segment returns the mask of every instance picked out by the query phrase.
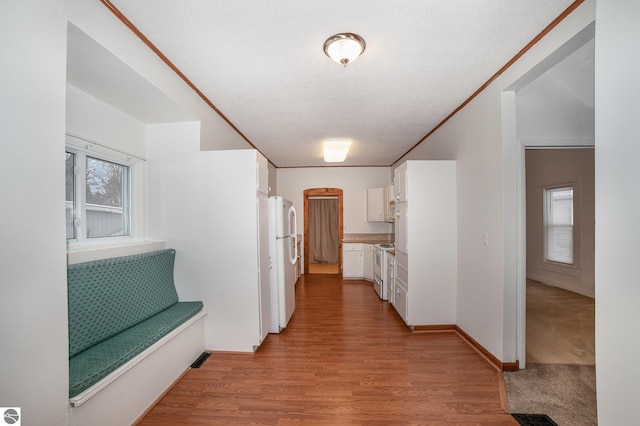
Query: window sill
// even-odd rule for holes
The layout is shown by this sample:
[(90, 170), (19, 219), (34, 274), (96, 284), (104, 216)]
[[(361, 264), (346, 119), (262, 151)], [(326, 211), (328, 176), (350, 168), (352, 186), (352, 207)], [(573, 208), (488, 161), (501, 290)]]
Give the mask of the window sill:
[(94, 260), (122, 256), (147, 252), (165, 248), (166, 241), (152, 241), (133, 239), (112, 239), (107, 241), (94, 241), (78, 243), (68, 243), (67, 250), (67, 260), (68, 264), (72, 264)]

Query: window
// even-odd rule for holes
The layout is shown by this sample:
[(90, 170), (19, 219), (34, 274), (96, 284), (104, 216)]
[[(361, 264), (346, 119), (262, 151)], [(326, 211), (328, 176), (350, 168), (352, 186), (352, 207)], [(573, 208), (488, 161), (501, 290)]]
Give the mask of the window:
[(84, 241), (97, 238), (131, 236), (130, 224), (131, 186), (131, 165), (124, 162), (114, 161), (103, 156), (77, 148), (68, 147), (66, 151), (66, 228), (67, 240)]
[(574, 190), (572, 186), (565, 187), (545, 189), (545, 213), (544, 217), (545, 233), (545, 260), (566, 264), (573, 264), (574, 222), (574, 213), (573, 198)]
[(65, 169), (66, 181), (65, 199), (66, 209), (66, 236), (67, 240), (76, 238), (75, 233), (74, 219), (75, 205), (75, 154), (70, 152), (66, 152), (66, 165)]

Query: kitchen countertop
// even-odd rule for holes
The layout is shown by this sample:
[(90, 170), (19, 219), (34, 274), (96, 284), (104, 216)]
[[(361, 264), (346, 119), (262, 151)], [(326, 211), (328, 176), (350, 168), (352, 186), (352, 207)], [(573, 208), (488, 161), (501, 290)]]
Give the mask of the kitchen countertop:
[(356, 243), (377, 244), (394, 243), (394, 234), (375, 234), (371, 233), (363, 234), (357, 234), (344, 234), (342, 242), (345, 243)]

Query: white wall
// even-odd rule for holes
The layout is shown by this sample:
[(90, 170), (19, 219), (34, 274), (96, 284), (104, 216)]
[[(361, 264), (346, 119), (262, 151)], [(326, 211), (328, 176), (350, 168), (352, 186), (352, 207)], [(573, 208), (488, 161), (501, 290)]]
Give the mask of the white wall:
[[(403, 159), (453, 159), (457, 161), (458, 195), (458, 263), (457, 324), (497, 358), (505, 362), (515, 362), (516, 351), (515, 320), (517, 279), (509, 272), (513, 269), (510, 263), (514, 261), (513, 254), (517, 252), (517, 239), (513, 235), (513, 218), (504, 214), (513, 212), (511, 206), (518, 205), (517, 192), (511, 187), (518, 179), (514, 165), (517, 160), (515, 147), (503, 148), (501, 98), (503, 91), (555, 51), (564, 43), (593, 21), (595, 14), (595, 1), (587, 0), (532, 48), (463, 109)], [(482, 237), (485, 232), (489, 237), (489, 245), (483, 245)]]
[(149, 164), (147, 177), (148, 195), (147, 205), (149, 213), (148, 234), (150, 238), (166, 240), (167, 247), (176, 249), (175, 281), (180, 300), (202, 300), (208, 312), (205, 322), (205, 349), (214, 350), (250, 352), (258, 342), (258, 249), (256, 199), (256, 150), (199, 151), (199, 123), (168, 123), (147, 126)]
[(640, 198), (638, 186), (640, 178), (640, 129), (638, 122), (640, 115), (640, 84), (638, 80), (640, 73), (640, 57), (636, 54), (640, 37), (640, 2), (633, 0), (610, 0), (597, 2), (595, 86), (596, 147), (595, 152), (596, 226), (596, 363), (598, 410), (598, 425), (638, 425), (637, 407), (640, 402), (640, 366), (637, 359), (640, 349), (640, 333), (637, 328), (640, 323), (640, 263), (637, 256), (640, 251)]
[(579, 143), (592, 145), (594, 136), (593, 121), (593, 107), (586, 104), (577, 98), (556, 80), (547, 75), (544, 75), (517, 92), (517, 116), (518, 136), (524, 140), (533, 140), (538, 145), (571, 145)]
[[(144, 207), (145, 196), (146, 138), (146, 125), (141, 121), (67, 83), (66, 126), (66, 133), (75, 137), (98, 144), (96, 152), (105, 152), (104, 147), (115, 150), (117, 155), (122, 153), (133, 156), (140, 160), (135, 160), (132, 178), (132, 238), (138, 241), (144, 240), (146, 235), (144, 231), (146, 213)], [(70, 247), (69, 251), (68, 262), (73, 263), (107, 257), (129, 254), (157, 249), (157, 246), (144, 247), (143, 245), (128, 248), (128, 251), (106, 249), (104, 242), (97, 240), (89, 244), (85, 243)]]
[(67, 0), (69, 21), (102, 46), (136, 72), (167, 95), (191, 115), (201, 122), (201, 139), (200, 143), (203, 150), (224, 149), (246, 149), (252, 147), (216, 113), (189, 87), (103, 5), (97, 1), (75, 0)]
[(0, 72), (0, 148), (2, 163), (0, 170), (0, 254), (0, 325), (0, 406), (17, 406), (22, 408), (22, 425), (66, 425), (68, 405), (68, 349), (65, 227), (64, 204), (65, 171), (63, 157), (65, 136), (66, 24), (63, 0), (41, 1), (9, 0), (3, 2), (0, 17), (0, 56), (2, 60)]
[[(70, 130), (103, 143), (137, 155), (144, 152), (144, 146), (130, 141), (130, 134), (138, 142), (140, 133), (137, 124), (127, 123), (125, 132), (110, 120), (121, 114), (69, 88), (69, 123), (66, 123), (66, 53), (67, 19), (93, 38), (201, 120), (198, 144), (210, 149), (247, 148), (248, 144), (233, 130), (100, 3), (81, 0), (23, 1), (10, 0), (3, 3), (0, 15), (0, 55), (4, 64), (0, 69), (0, 144), (3, 162), (0, 172), (0, 219), (11, 226), (2, 226), (0, 255), (1, 323), (0, 340), (6, 344), (0, 354), (0, 406), (20, 406), (25, 424), (42, 424), (63, 425), (68, 423), (68, 349), (65, 224), (64, 215), (64, 162), (53, 161), (63, 156), (67, 124)], [(107, 113), (98, 120), (83, 109)]]
[[(591, 147), (583, 149), (535, 149), (526, 151), (526, 227), (527, 231), (526, 248), (527, 265), (526, 274), (528, 278), (594, 298), (595, 293), (594, 258), (595, 254), (594, 215), (594, 151)], [(544, 201), (543, 190), (549, 186), (571, 184), (574, 188), (574, 257), (572, 266), (545, 261), (544, 246)]]
[(310, 188), (339, 188), (343, 190), (343, 207), (344, 233), (392, 233), (392, 225), (384, 222), (368, 222), (366, 216), (367, 196), (366, 192), (368, 188), (382, 187), (390, 183), (392, 179), (391, 169), (387, 167), (322, 167), (318, 168), (285, 168), (277, 169), (277, 194), (292, 201), (294, 206), (298, 213), (298, 233), (302, 235), (304, 227), (303, 206), (303, 191)]
[(146, 128), (144, 123), (127, 114), (67, 83), (66, 128), (67, 133), (141, 158), (145, 158), (146, 150)]
[(162, 188), (161, 184), (163, 171), (166, 166), (175, 162), (195, 160), (198, 156), (200, 140), (200, 122), (188, 122), (186, 123), (175, 123), (153, 124), (147, 126), (147, 144), (146, 191), (146, 200), (145, 209), (149, 213), (146, 222), (146, 236), (150, 239), (164, 239), (163, 222), (161, 214), (162, 208)]
[(526, 146), (550, 146), (593, 145), (594, 141), (593, 68), (593, 59), (594, 42), (591, 40), (571, 54), (560, 63), (521, 89), (517, 93), (517, 125), (518, 139), (525, 141)]

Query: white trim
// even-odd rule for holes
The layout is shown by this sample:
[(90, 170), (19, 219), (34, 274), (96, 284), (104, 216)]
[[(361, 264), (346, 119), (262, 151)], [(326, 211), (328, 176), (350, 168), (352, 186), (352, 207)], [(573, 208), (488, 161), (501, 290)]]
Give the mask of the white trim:
[(518, 261), (517, 284), (517, 306), (516, 310), (517, 316), (516, 322), (517, 326), (516, 358), (519, 369), (526, 369), (526, 308), (527, 304), (526, 291), (526, 245), (527, 247), (526, 230), (527, 221), (526, 214), (526, 172), (525, 166), (526, 162), (525, 145), (522, 141), (518, 141), (517, 164), (518, 192), (517, 221), (518, 219), (518, 243), (517, 247)]
[[(577, 268), (576, 259), (576, 252), (579, 246), (576, 242), (576, 235), (580, 234), (579, 220), (576, 220), (575, 195), (578, 192), (576, 183), (572, 182), (566, 183), (557, 183), (550, 185), (542, 186), (543, 192), (543, 263), (547, 264)], [(551, 227), (570, 226), (566, 224), (560, 225), (549, 223), (550, 219), (552, 207), (551, 197), (554, 191), (570, 191), (571, 191), (571, 255), (571, 263), (565, 262), (558, 260), (550, 259), (550, 246), (551, 242), (549, 238), (549, 232)]]
[(138, 364), (146, 358), (200, 319), (207, 315), (207, 312), (203, 309), (149, 347), (139, 354), (98, 382), (80, 394), (69, 399), (70, 407), (79, 407), (91, 398)]
[(112, 148), (94, 141), (87, 138), (72, 134), (67, 131), (65, 145), (88, 152), (94, 152), (103, 156), (107, 159), (111, 158), (113, 161), (120, 162), (124, 162), (131, 164), (142, 161), (147, 161), (145, 158)]
[[(117, 240), (124, 242), (132, 239), (137, 233), (138, 224), (135, 219), (136, 209), (140, 208), (137, 204), (141, 203), (142, 197), (135, 191), (137, 168), (136, 163), (146, 160), (67, 133), (65, 140), (65, 151), (73, 153), (75, 157), (74, 184), (74, 230), (75, 238), (66, 240), (68, 251), (78, 245), (86, 244), (90, 241), (103, 240), (110, 242)], [(87, 210), (97, 211), (99, 207), (86, 202), (85, 180), (86, 170), (86, 157), (94, 158), (101, 161), (110, 162), (122, 166), (125, 174), (127, 183), (123, 189), (123, 213), (128, 219), (127, 228), (122, 230), (127, 234), (119, 236), (109, 236), (87, 237)], [(87, 206), (92, 206), (91, 210)]]
[(532, 138), (524, 139), (523, 142), (527, 149), (563, 149), (574, 148), (578, 149), (583, 148), (593, 148), (595, 145), (595, 137), (582, 137), (568, 138), (556, 137), (554, 138)]

